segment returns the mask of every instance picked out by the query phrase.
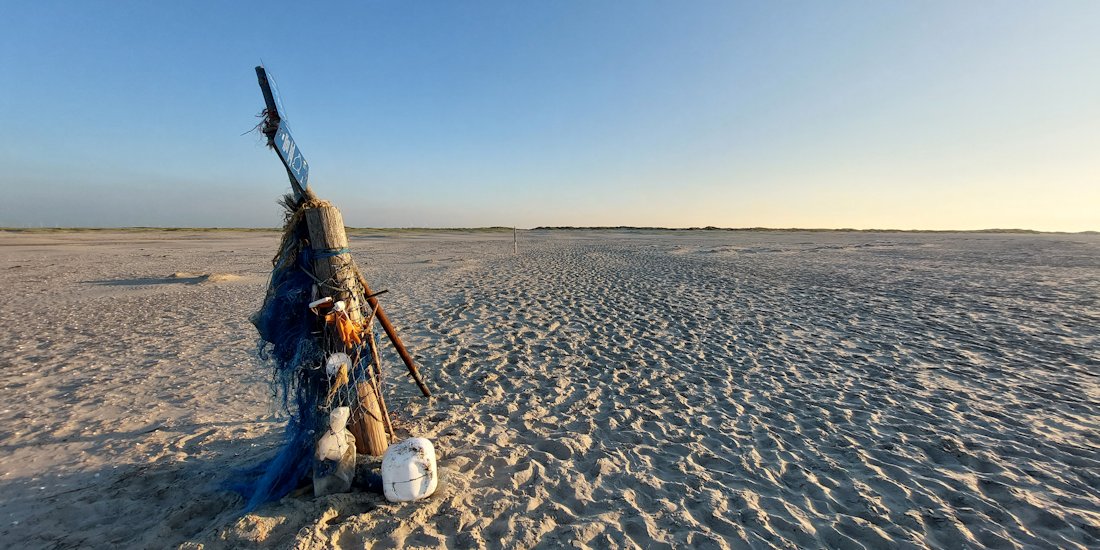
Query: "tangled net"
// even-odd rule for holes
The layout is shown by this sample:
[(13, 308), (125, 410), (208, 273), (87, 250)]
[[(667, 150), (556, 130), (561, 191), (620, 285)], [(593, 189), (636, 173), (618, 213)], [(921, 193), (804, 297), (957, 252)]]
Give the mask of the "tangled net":
[[(325, 257), (340, 257), (340, 270), (351, 270), (358, 276), (358, 271), (347, 249), (318, 251), (310, 248), (304, 214), (307, 209), (332, 206), (311, 196), (299, 202), (288, 195), (282, 200), (287, 215), (280, 247), (273, 261), (273, 268), (263, 306), (251, 319), (259, 334), (258, 355), (271, 369), (271, 383), (279, 408), (289, 416), (281, 449), (271, 459), (236, 474), (227, 485), (245, 498), (245, 512), (290, 494), (308, 478), (313, 464), (316, 439), (327, 429), (328, 415), (333, 407), (346, 406), (353, 410), (352, 423), (368, 411), (362, 406), (357, 389), (358, 382), (369, 381), (381, 402), (381, 369), (373, 335), (373, 311), (365, 309), (365, 300), (359, 300), (359, 317), (368, 321), (356, 322), (343, 311), (320, 312), (308, 304), (339, 289), (334, 277), (322, 281), (313, 272), (313, 260)], [(325, 368), (329, 358), (345, 353), (350, 363), (341, 369)], [(357, 288), (360, 297), (364, 289)]]

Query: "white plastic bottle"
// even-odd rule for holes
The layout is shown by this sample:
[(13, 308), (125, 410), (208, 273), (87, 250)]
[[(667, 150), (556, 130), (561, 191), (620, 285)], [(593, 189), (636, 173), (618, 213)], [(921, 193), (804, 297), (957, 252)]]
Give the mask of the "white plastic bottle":
[(313, 473), (314, 491), (315, 496), (346, 492), (350, 490), (354, 474), (356, 454), (353, 435), (346, 428), (350, 413), (350, 407), (335, 407), (330, 414), (328, 431), (318, 440), (316, 448)]

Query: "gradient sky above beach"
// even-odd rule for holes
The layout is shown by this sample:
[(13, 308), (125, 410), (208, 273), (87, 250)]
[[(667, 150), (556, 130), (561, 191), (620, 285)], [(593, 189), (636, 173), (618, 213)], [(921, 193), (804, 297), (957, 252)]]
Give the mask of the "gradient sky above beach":
[(0, 35), (0, 163), (0, 226), (277, 226), (282, 218), (274, 199), (289, 187), (279, 162), (251, 129), (263, 104), (252, 68), (262, 60), (277, 81), (295, 138), (310, 161), (313, 188), (340, 206), (351, 227), (596, 225), (946, 229), (1013, 228), (1072, 231), (1100, 230), (1100, 2), (624, 2), (465, 2), (245, 3), (247, 2), (8, 2)]

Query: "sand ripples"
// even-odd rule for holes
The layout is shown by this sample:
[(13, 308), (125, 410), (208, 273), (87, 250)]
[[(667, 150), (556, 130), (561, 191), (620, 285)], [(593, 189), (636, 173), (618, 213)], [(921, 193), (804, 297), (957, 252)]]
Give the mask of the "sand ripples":
[[(138, 547), (189, 539), (210, 548), (262, 545), (309, 548), (413, 547), (876, 548), (934, 547), (1083, 548), (1100, 546), (1100, 244), (1095, 236), (728, 233), (547, 232), (522, 235), (519, 256), (511, 255), (511, 235), (471, 234), (354, 238), (353, 249), (374, 287), (392, 289), (383, 301), (419, 360), (437, 396), (428, 402), (399, 374), (400, 362), (389, 356), (391, 410), (397, 411), (399, 430), (435, 440), (443, 476), (439, 492), (427, 501), (394, 506), (369, 493), (285, 499), (242, 518), (215, 482), (231, 469), (268, 456), (279, 442), (262, 377), (250, 358), (253, 335), (245, 317), (258, 305), (274, 235), (208, 244), (188, 241), (145, 251), (139, 264), (125, 263), (136, 245), (53, 251), (43, 260), (21, 247), (1, 279), (19, 295), (0, 307), (9, 345), (0, 351), (2, 394), (15, 404), (3, 413), (8, 476), (0, 485), (20, 497), (5, 509), (26, 522), (3, 530), (15, 540), (77, 544), (97, 538)], [(153, 279), (177, 271), (244, 273), (241, 281), (191, 285)], [(30, 494), (49, 472), (78, 470), (37, 509)], [(141, 521), (107, 522), (94, 506), (125, 511)], [(57, 451), (90, 453), (78, 465), (50, 462)], [(25, 271), (31, 260), (56, 262), (62, 270)], [(60, 290), (74, 293), (62, 304), (48, 300)]]
[[(427, 328), (445, 335), (435, 385), (447, 389), (434, 408), (447, 413), (436, 429), (458, 477), (443, 506), (477, 510), (461, 536), (480, 543), (503, 540), (517, 546), (574, 542), (599, 548), (631, 541), (643, 547), (678, 546), (897, 547), (901, 546), (1086, 547), (1100, 541), (1096, 328), (1095, 317), (1098, 283), (1096, 263), (1086, 265), (1066, 251), (1065, 264), (1021, 254), (1014, 239), (988, 239), (970, 243), (945, 238), (907, 237), (869, 247), (817, 247), (778, 240), (749, 255), (703, 246), (697, 253), (656, 240), (544, 242), (518, 257), (493, 259), (465, 282)], [(458, 535), (429, 527), (414, 527), (455, 542)]]

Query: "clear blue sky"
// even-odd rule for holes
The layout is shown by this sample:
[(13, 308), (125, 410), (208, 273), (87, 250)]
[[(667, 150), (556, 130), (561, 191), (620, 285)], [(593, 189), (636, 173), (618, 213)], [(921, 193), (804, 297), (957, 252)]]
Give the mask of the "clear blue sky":
[(311, 165), (311, 183), (318, 194), (337, 203), (351, 226), (593, 225), (950, 228), (1020, 227), (1047, 230), (1100, 231), (1100, 2), (734, 2), (656, 2), (642, 1), (423, 2), (10, 2), (5, 6), (0, 45), (0, 163), (0, 226), (276, 226), (282, 218), (274, 199), (289, 187), (279, 162), (251, 129), (263, 104), (252, 68), (262, 60), (277, 80), (293, 133)]

